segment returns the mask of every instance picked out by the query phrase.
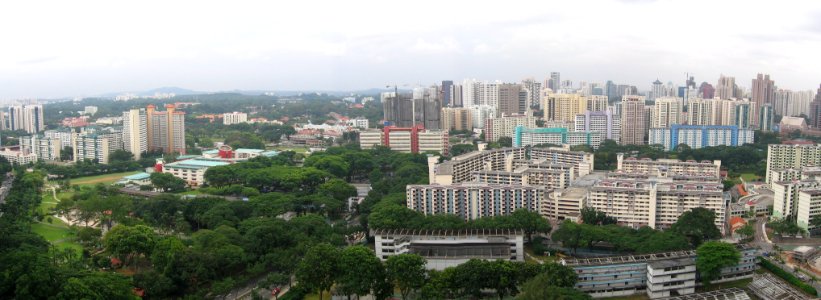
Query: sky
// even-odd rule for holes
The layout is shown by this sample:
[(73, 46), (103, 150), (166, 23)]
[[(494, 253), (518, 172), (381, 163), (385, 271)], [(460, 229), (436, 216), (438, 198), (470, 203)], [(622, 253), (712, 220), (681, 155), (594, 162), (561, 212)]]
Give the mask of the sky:
[(715, 83), (720, 74), (736, 77), (737, 84), (748, 88), (756, 73), (769, 73), (779, 88), (798, 90), (817, 89), (821, 80), (821, 1), (710, 1), (694, 0), (668, 1), (636, 0), (546, 1), (99, 1), (26, 1), (0, 2), (0, 100), (92, 96), (110, 92), (141, 91), (170, 85), (199, 91), (254, 90), (358, 90), (396, 85), (403, 86), (428, 85), (448, 79), (459, 81), (465, 78), (514, 82), (530, 77), (542, 80), (552, 72), (561, 72), (562, 80), (628, 83), (647, 91), (654, 79), (682, 84), (688, 71), (699, 82)]

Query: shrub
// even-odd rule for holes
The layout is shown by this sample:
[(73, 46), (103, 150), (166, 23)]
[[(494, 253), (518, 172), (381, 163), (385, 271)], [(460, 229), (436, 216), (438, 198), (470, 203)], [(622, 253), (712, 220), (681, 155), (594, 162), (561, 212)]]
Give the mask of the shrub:
[(813, 296), (817, 295), (816, 289), (810, 285), (802, 281), (797, 277), (765, 259), (760, 258), (760, 264), (765, 268), (776, 275), (780, 277), (791, 284), (799, 288), (805, 292)]

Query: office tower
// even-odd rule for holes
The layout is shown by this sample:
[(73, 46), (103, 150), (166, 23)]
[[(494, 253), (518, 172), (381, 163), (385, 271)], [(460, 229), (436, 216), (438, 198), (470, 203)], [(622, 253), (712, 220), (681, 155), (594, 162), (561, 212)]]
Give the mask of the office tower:
[(166, 111), (155, 111), (155, 105), (148, 105), (146, 109), (146, 122), (147, 128), (146, 133), (147, 147), (149, 151), (161, 151), (165, 153), (173, 153), (186, 154), (185, 135), (185, 125), (184, 120), (185, 116), (185, 112), (177, 112), (173, 104), (165, 105)]
[(29, 133), (36, 133), (45, 130), (44, 121), (43, 109), (42, 105), (17, 105), (8, 107), (9, 121), (9, 130), (23, 130)]
[(716, 97), (723, 99), (728, 99), (736, 97), (736, 86), (734, 77), (724, 76), (723, 73), (720, 77), (716, 86)]
[(620, 98), (619, 94), (618, 87), (613, 81), (609, 80), (608, 80), (605, 85), (605, 93), (608, 98), (608, 102), (616, 102), (620, 100)]
[(681, 99), (674, 97), (661, 97), (656, 99), (651, 112), (650, 123), (650, 128), (667, 128), (675, 124), (682, 124), (683, 104)]
[(148, 150), (147, 141), (147, 129), (146, 109), (132, 109), (123, 113), (123, 139), (124, 149), (132, 153), (137, 161), (140, 159), (142, 154)]
[(653, 101), (657, 98), (665, 96), (663, 83), (659, 80), (657, 78), (657, 80), (653, 82), (648, 100)]
[(487, 120), (484, 127), (485, 141), (490, 142), (495, 142), (502, 137), (513, 137), (516, 126), (522, 126), (526, 128), (536, 128), (536, 118), (529, 114), (523, 115), (504, 116)]
[(554, 121), (571, 122), (575, 120), (575, 116), (587, 110), (587, 98), (578, 94), (551, 94), (543, 100), (542, 105), (545, 120)]
[(645, 144), (645, 136), (647, 133), (647, 120), (644, 97), (643, 96), (625, 95), (622, 100), (620, 117), (621, 115), (621, 145), (641, 145)]
[(226, 125), (231, 125), (235, 124), (246, 123), (247, 121), (247, 113), (239, 112), (232, 112), (230, 113), (224, 113), (223, 116), (223, 124)]
[(522, 114), (529, 108), (526, 97), (526, 93), (520, 97), (520, 92), (522, 92), (522, 86), (518, 84), (512, 84), (507, 83), (498, 85), (498, 113), (504, 115)]
[(685, 144), (693, 149), (697, 149), (705, 147), (724, 146), (739, 146), (754, 142), (754, 131), (751, 129), (741, 129), (736, 126), (731, 126), (709, 125), (704, 126), (696, 125), (673, 125), (669, 128), (651, 128), (649, 132), (649, 144), (659, 144), (663, 146), (666, 151), (674, 151), (680, 144)]
[(548, 86), (546, 86), (555, 92), (558, 92), (561, 88), (561, 84), (560, 73), (558, 72), (551, 72), (550, 74), (550, 78), (548, 82)]
[(540, 100), (541, 100), (540, 96), (542, 89), (542, 83), (537, 81), (532, 78), (528, 78), (523, 80), (521, 84), (523, 90), (527, 92), (527, 106), (528, 108), (532, 107), (536, 107), (540, 105)]
[(774, 119), (774, 114), (773, 109), (771, 104), (767, 103), (760, 107), (758, 116), (758, 120), (759, 130), (764, 131), (772, 131), (773, 127)]
[(442, 101), (442, 106), (445, 107), (451, 107), (453, 102), (452, 100), (453, 86), (453, 81), (451, 80), (443, 80), (441, 84), (442, 92), (443, 92)]
[(608, 97), (601, 95), (592, 95), (587, 97), (587, 101), (586, 110), (588, 111), (597, 112), (606, 111), (608, 106)]
[(810, 115), (809, 113), (810, 121), (810, 126), (814, 128), (821, 128), (821, 88), (819, 88), (817, 92), (813, 101), (810, 106)]
[(586, 111), (585, 113), (576, 115), (574, 126), (574, 131), (581, 132), (598, 132), (602, 133), (602, 138), (612, 140), (616, 142), (620, 142), (621, 120), (617, 114), (613, 114), (612, 111)]
[(473, 115), (470, 108), (454, 108), (446, 107), (442, 109), (442, 115), (441, 119), (442, 123), (441, 128), (443, 130), (455, 130), (460, 131), (467, 130), (469, 131), (473, 129)]

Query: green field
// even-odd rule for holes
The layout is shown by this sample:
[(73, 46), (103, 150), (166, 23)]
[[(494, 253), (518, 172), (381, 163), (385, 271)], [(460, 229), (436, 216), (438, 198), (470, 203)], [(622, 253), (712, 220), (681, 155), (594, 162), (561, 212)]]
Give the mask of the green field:
[(741, 177), (744, 181), (749, 183), (750, 182), (757, 181), (761, 180), (761, 177), (752, 173), (743, 173), (742, 172)]
[(303, 154), (308, 152), (308, 148), (306, 147), (286, 147), (278, 146), (273, 148), (273, 149), (279, 151), (292, 151), (296, 153), (303, 153)]
[(134, 171), (130, 172), (126, 172), (107, 174), (94, 176), (82, 177), (69, 180), (71, 185), (90, 186), (95, 185), (99, 183), (107, 184), (111, 184), (121, 179), (125, 176), (132, 175), (141, 172), (139, 171)]
[(42, 236), (58, 248), (63, 249), (69, 248), (77, 250), (78, 252), (82, 251), (82, 246), (74, 242), (73, 241), (75, 237), (74, 233), (69, 229), (65, 223), (58, 219), (53, 218), (53, 224), (43, 223), (38, 223), (32, 224), (32, 230), (36, 233)]

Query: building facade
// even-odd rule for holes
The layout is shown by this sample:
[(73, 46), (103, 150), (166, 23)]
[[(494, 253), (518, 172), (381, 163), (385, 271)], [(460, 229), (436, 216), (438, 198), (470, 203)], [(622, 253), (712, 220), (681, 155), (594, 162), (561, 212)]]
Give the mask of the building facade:
[(147, 130), (148, 130), (146, 109), (132, 109), (123, 113), (123, 141), (124, 149), (132, 153), (137, 161), (140, 159), (142, 154), (148, 151)]
[(147, 147), (149, 151), (161, 151), (165, 153), (175, 153), (186, 154), (185, 135), (185, 112), (176, 111), (176, 107), (172, 104), (165, 105), (166, 111), (155, 111), (155, 105), (148, 105), (146, 109), (146, 123), (147, 127), (146, 132)]
[(618, 143), (620, 140), (621, 124), (621, 120), (617, 114), (615, 116), (609, 109), (604, 111), (587, 111), (583, 114), (576, 115), (574, 126), (574, 131), (579, 132), (598, 132), (602, 134), (602, 139), (607, 139), (612, 140)]
[(60, 139), (56, 138), (52, 138), (40, 135), (31, 135), (33, 136), (20, 137), (20, 141), (21, 151), (25, 153), (32, 153), (36, 155), (39, 160), (44, 160), (59, 161), (61, 152), (63, 145)]
[(702, 126), (680, 125), (674, 125), (669, 128), (651, 128), (649, 132), (649, 144), (653, 145), (658, 144), (663, 145), (666, 151), (671, 151), (676, 149), (679, 145), (684, 144), (694, 149), (706, 147), (722, 146), (739, 146), (754, 142), (754, 131), (751, 129), (740, 129), (736, 126)]
[(381, 130), (368, 130), (360, 132), (359, 142), (362, 149), (370, 149), (374, 146), (384, 146), (389, 147), (393, 150), (408, 153), (437, 152), (443, 155), (447, 155), (449, 151), (448, 134), (446, 131), (435, 131), (425, 130), (422, 126), (418, 126), (409, 128), (403, 128), (391, 126), (386, 126)]
[(620, 143), (623, 145), (642, 145), (646, 144), (645, 135), (646, 137), (648, 126), (648, 121), (643, 96), (634, 96), (624, 96), (621, 105), (621, 118)]
[(230, 113), (224, 113), (223, 116), (223, 124), (226, 125), (231, 125), (235, 124), (246, 123), (248, 119), (247, 113), (239, 112), (232, 112)]
[(571, 146), (580, 145), (586, 145), (596, 150), (600, 145), (603, 139), (603, 134), (600, 132), (573, 132), (569, 131), (565, 128), (526, 128), (522, 126), (516, 126), (513, 138), (513, 147), (519, 147), (541, 145), (545, 144), (560, 145), (566, 144)]
[(473, 220), (484, 217), (508, 215), (519, 209), (524, 209), (535, 212), (540, 212), (541, 202), (545, 196), (545, 188), (538, 186), (521, 186), (478, 183), (456, 183), (448, 185), (433, 184), (429, 185), (407, 185), (406, 190), (406, 202), (408, 208), (426, 215), (455, 215), (465, 220)]
[(43, 105), (16, 105), (8, 108), (8, 130), (23, 130), (29, 133), (37, 133), (43, 131), (45, 128), (44, 122)]
[(484, 133), (486, 142), (495, 142), (502, 137), (513, 137), (518, 126), (522, 126), (526, 128), (536, 128), (536, 118), (529, 114), (519, 115), (503, 116), (499, 118), (489, 119), (486, 121)]
[(419, 255), (425, 259), (427, 269), (441, 270), (461, 264), (471, 259), (524, 261), (524, 233), (519, 230), (495, 229), (441, 230), (419, 230), (395, 229), (393, 230), (378, 230), (374, 232), (375, 245), (374, 249), (377, 257), (383, 261), (394, 255), (411, 253)]

